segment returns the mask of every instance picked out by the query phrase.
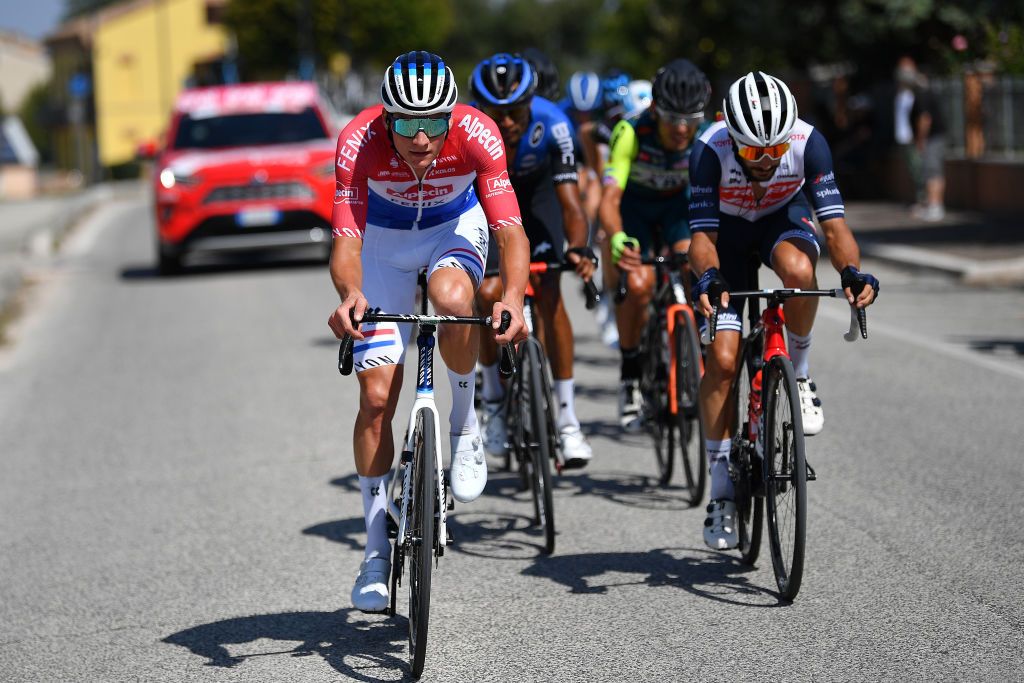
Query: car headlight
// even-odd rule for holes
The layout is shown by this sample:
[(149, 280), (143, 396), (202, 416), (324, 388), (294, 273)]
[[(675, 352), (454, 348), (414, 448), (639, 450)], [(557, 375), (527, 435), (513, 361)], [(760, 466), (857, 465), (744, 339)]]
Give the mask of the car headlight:
[(171, 189), (178, 185), (187, 187), (199, 184), (199, 179), (195, 176), (191, 176), (179, 174), (175, 174), (170, 167), (164, 169), (160, 172), (159, 179), (160, 185), (166, 189)]
[(320, 167), (317, 168), (316, 173), (319, 176), (329, 176), (333, 177), (335, 174), (335, 162), (333, 159), (328, 162)]

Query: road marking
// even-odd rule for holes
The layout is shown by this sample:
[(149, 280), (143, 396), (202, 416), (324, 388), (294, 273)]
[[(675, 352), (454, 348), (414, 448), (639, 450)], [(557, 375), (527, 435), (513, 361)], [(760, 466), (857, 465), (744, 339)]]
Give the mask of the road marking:
[[(959, 360), (966, 361), (975, 365), (997, 372), (1002, 375), (1024, 381), (1024, 367), (999, 361), (945, 342), (938, 341), (910, 333), (902, 329), (869, 320), (868, 330), (870, 334), (880, 334)], [(824, 308), (820, 308), (818, 313), (818, 317), (823, 317), (840, 322), (845, 326), (849, 321), (849, 313), (845, 310), (841, 312)]]

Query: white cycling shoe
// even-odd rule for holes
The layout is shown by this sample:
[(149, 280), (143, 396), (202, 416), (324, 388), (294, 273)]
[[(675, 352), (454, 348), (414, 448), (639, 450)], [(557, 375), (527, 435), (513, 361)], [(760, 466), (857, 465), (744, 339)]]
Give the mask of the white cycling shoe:
[(618, 397), (618, 407), (620, 427), (627, 433), (634, 433), (640, 431), (643, 425), (641, 415), (641, 396), (637, 380), (621, 380)]
[(492, 401), (484, 401), (482, 405), (483, 439), (485, 450), (493, 456), (504, 456), (507, 452), (507, 429), (504, 412), (504, 400)]
[(714, 550), (724, 550), (736, 548), (739, 544), (738, 529), (736, 524), (737, 516), (736, 504), (733, 500), (714, 500), (706, 507), (708, 515), (705, 520), (703, 534), (706, 545)]
[(385, 611), (389, 605), (389, 579), (391, 567), (390, 559), (375, 557), (362, 562), (351, 593), (351, 598), (354, 608), (363, 612), (376, 613)]
[(584, 467), (589, 463), (593, 456), (592, 448), (586, 440), (579, 426), (561, 428), (559, 435), (561, 451), (563, 459), (562, 469), (571, 469)]
[(472, 435), (451, 436), (451, 459), (450, 482), (452, 494), (457, 501), (464, 503), (472, 502), (482, 493), (487, 481), (487, 467), (481, 438), (476, 434)]
[(823, 430), (824, 419), (821, 400), (816, 395), (816, 384), (809, 378), (798, 378), (797, 382), (804, 434), (808, 436), (815, 435)]

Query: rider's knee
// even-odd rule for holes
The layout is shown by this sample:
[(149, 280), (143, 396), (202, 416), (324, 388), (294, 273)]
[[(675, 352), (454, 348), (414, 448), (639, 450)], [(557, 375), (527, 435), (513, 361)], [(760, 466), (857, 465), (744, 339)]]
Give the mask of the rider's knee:
[(389, 382), (385, 381), (366, 381), (362, 387), (360, 395), (360, 411), (364, 417), (372, 421), (390, 421), (395, 411), (395, 404)]
[(706, 374), (718, 382), (728, 382), (737, 373), (739, 365), (737, 348), (730, 344), (715, 343), (710, 346), (707, 355)]
[(430, 298), (438, 315), (457, 315), (464, 316), (471, 315), (475, 291), (468, 276), (461, 278), (451, 278), (431, 292)]
[(798, 249), (787, 249), (784, 255), (776, 252), (774, 268), (786, 287), (797, 288), (809, 288), (815, 280), (815, 263), (806, 252)]

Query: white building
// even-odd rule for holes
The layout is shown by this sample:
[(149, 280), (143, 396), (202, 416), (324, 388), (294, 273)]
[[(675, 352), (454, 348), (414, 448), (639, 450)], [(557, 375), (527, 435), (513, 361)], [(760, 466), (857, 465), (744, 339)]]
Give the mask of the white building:
[(14, 113), (18, 111), (26, 96), (33, 87), (48, 80), (51, 72), (51, 62), (43, 45), (28, 38), (12, 32), (0, 30), (0, 100), (6, 113)]

